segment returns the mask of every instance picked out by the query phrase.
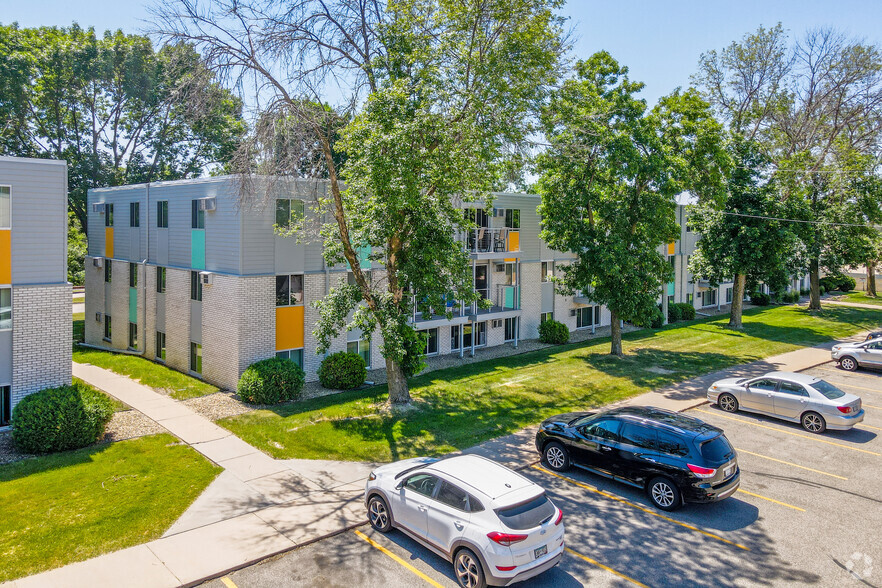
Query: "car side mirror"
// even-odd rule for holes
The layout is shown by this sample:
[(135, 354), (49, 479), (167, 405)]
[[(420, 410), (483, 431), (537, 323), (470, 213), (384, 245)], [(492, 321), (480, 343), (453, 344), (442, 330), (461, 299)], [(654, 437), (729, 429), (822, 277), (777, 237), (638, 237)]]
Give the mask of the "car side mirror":
[(402, 481), (398, 483), (395, 487), (396, 490), (401, 490), (404, 486), (405, 482), (403, 479)]

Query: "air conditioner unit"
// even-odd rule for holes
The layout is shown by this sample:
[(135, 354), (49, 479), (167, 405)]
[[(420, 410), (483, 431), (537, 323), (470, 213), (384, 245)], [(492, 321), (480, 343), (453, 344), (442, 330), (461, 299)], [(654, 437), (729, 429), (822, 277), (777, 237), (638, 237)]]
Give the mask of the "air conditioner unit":
[(503, 208), (494, 208), (493, 211), (493, 217), (504, 217), (505, 215), (505, 209)]
[(210, 197), (197, 200), (197, 204), (198, 210), (207, 211), (212, 211), (216, 210), (217, 206), (216, 197)]
[(570, 311), (569, 315), (575, 317), (577, 313), (577, 309), (570, 309)]
[(502, 327), (503, 321), (500, 319), (495, 319), (494, 321), (493, 319), (491, 324), (492, 328), (498, 328)]
[(200, 277), (202, 285), (211, 285), (213, 282), (213, 274), (210, 272), (200, 272)]
[(498, 263), (494, 264), (494, 270), (497, 272), (504, 272), (505, 270), (505, 264), (503, 263)]
[(105, 203), (101, 202), (102, 203), (93, 203), (92, 206), (92, 212), (97, 213), (101, 214), (105, 212)]
[(99, 268), (99, 269), (103, 267), (103, 258), (93, 258), (93, 265), (95, 268)]
[(96, 312), (95, 318), (96, 322), (101, 322), (102, 318), (102, 314), (100, 312)]

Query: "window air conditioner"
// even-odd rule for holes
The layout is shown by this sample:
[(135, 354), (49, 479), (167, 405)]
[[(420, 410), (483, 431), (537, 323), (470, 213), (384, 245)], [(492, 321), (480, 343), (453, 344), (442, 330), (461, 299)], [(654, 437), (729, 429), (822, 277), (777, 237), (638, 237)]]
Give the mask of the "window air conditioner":
[(202, 285), (211, 285), (213, 282), (213, 274), (210, 272), (200, 272), (200, 277)]
[(96, 322), (101, 322), (102, 318), (102, 314), (100, 312), (96, 312), (95, 317)]
[(99, 268), (99, 269), (103, 267), (103, 258), (93, 258), (93, 265), (95, 268)]
[(197, 203), (198, 210), (207, 211), (212, 211), (216, 210), (217, 206), (215, 197), (211, 197), (209, 198), (204, 198), (197, 200), (198, 204)]
[(502, 326), (502, 320), (500, 319), (496, 319), (492, 321), (492, 328), (498, 328)]
[(495, 265), (494, 263), (494, 268), (495, 272), (504, 272), (505, 270), (505, 264), (503, 263), (496, 263)]
[(573, 308), (575, 309), (570, 309), (570, 311), (569, 315), (575, 317), (577, 313), (577, 309)]
[(105, 212), (105, 203), (101, 202), (102, 203), (93, 203), (92, 206), (92, 212), (97, 213), (101, 214)]
[(503, 208), (494, 208), (493, 211), (493, 216), (496, 217), (504, 217), (505, 215), (505, 209)]

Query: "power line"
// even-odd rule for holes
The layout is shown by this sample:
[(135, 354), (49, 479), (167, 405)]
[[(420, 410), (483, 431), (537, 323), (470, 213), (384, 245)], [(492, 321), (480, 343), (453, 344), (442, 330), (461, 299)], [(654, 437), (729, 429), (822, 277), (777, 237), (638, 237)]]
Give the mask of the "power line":
[(725, 215), (766, 220), (772, 220), (784, 222), (825, 225), (832, 226), (852, 227), (863, 228), (880, 228), (870, 224), (840, 223), (824, 221), (793, 219), (748, 214), (723, 211), (713, 211)]

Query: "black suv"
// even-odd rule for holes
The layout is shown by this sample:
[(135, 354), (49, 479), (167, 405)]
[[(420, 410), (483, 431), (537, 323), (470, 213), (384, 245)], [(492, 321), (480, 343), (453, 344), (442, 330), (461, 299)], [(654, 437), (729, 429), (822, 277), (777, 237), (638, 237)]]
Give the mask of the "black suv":
[(709, 502), (723, 499), (733, 494), (739, 486), (740, 474), (735, 451), (721, 430), (698, 419), (662, 409), (647, 407), (623, 407), (601, 412), (580, 412), (563, 414), (544, 420), (536, 436), (536, 446), (548, 467), (560, 472), (574, 465), (604, 476), (645, 490), (653, 504), (663, 510), (670, 511), (679, 508), (684, 502)]

